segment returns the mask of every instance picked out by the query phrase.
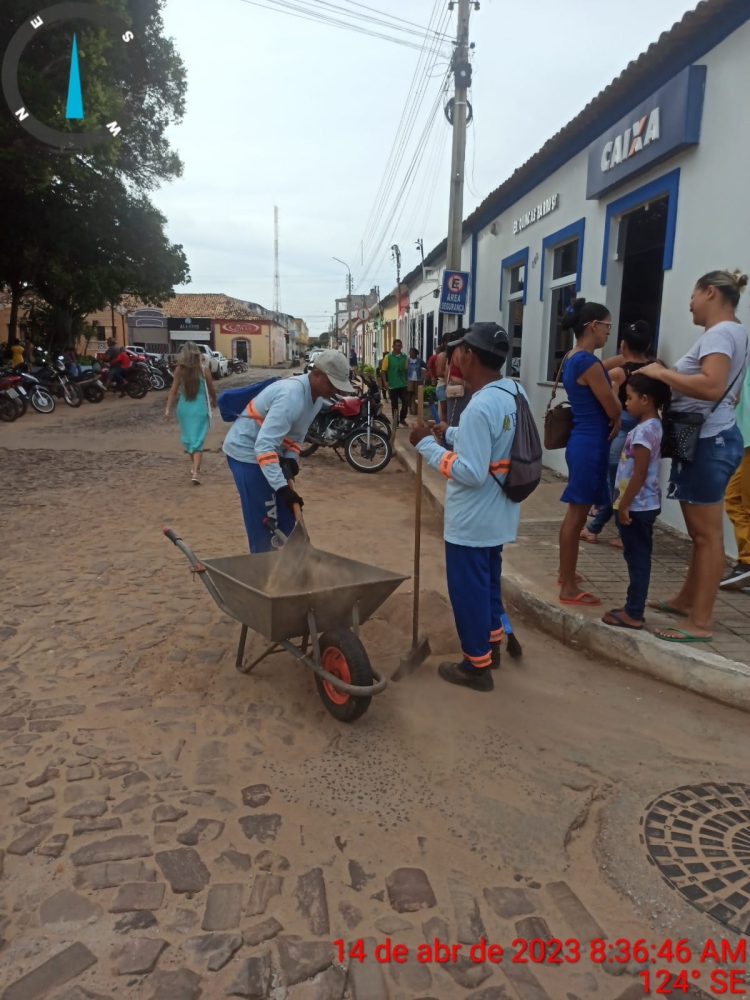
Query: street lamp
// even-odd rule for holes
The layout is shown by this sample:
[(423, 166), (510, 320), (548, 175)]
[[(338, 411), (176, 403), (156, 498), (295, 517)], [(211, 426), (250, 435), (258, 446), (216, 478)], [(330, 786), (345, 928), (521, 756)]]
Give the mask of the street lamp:
[[(348, 264), (339, 258), (332, 257), (332, 259), (346, 267), (348, 273), (347, 286), (348, 291), (347, 298), (347, 334), (350, 335), (351, 319), (351, 308), (352, 286), (353, 284), (352, 279), (351, 270)], [(336, 338), (338, 343), (338, 330), (336, 330)], [(347, 342), (347, 348), (349, 346)]]

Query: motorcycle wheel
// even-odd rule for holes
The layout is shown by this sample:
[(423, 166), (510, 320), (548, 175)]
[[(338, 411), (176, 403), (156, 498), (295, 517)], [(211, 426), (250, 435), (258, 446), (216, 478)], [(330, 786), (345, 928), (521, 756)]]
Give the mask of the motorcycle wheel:
[(356, 471), (369, 474), (381, 471), (388, 465), (392, 457), (392, 447), (390, 439), (380, 431), (372, 429), (370, 433), (370, 445), (368, 450), (367, 441), (367, 428), (354, 432), (345, 442), (345, 456), (347, 461)]
[(392, 436), (392, 431), (390, 422), (388, 418), (383, 416), (380, 416), (373, 418), (373, 426), (377, 429), (381, 431), (384, 435), (390, 439)]
[(305, 458), (309, 457), (313, 454), (319, 449), (319, 445), (314, 443), (310, 443), (301, 448), (300, 453), (300, 458)]
[(14, 401), (15, 404), (18, 411), (18, 418), (23, 417), (26, 413), (28, 409), (28, 400), (27, 396), (18, 396)]
[(7, 396), (0, 394), (0, 421), (7, 422), (13, 422), (17, 419), (18, 411), (12, 400)]
[(77, 408), (81, 406), (83, 401), (83, 396), (81, 388), (77, 384), (65, 382), (63, 390), (64, 399), (67, 405), (73, 408)]
[(30, 394), (30, 401), (33, 408), (39, 413), (48, 414), (54, 412), (56, 405), (54, 397), (46, 390), (40, 387), (36, 387)]
[(86, 400), (92, 403), (99, 403), (104, 399), (105, 391), (100, 387), (96, 385), (88, 385), (83, 390), (84, 396)]
[(133, 399), (140, 399), (145, 397), (150, 387), (150, 384), (147, 385), (146, 381), (141, 379), (137, 379), (128, 382), (125, 390), (128, 396)]
[(166, 389), (166, 383), (164, 378), (159, 374), (155, 373), (151, 375), (151, 381), (153, 389), (159, 391)]

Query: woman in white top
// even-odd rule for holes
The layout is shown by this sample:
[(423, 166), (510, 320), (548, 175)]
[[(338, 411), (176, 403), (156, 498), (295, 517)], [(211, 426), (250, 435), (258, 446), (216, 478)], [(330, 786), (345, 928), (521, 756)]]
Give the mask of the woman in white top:
[(741, 293), (749, 281), (741, 272), (713, 271), (699, 279), (692, 294), (690, 308), (694, 323), (705, 330), (691, 350), (670, 370), (654, 363), (640, 370), (641, 374), (663, 381), (672, 388), (672, 411), (695, 412), (704, 417), (696, 454), (691, 462), (672, 460), (668, 497), (679, 501), (692, 543), (691, 559), (687, 575), (679, 593), (673, 599), (650, 601), (649, 606), (682, 618), (680, 627), (656, 629), (656, 637), (673, 642), (711, 642), (714, 604), (725, 567), (723, 536), (723, 499), (727, 484), (742, 460), (743, 440), (735, 421), (734, 407), (748, 364), (748, 334), (736, 315)]

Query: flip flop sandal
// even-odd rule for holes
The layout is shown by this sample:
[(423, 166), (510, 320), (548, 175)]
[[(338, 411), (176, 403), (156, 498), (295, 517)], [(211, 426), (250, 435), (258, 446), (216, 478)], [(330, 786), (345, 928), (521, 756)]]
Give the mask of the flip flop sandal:
[(650, 601), (647, 602), (647, 607), (680, 617), (688, 617), (685, 613), (669, 606), (666, 602), (661, 599)]
[[(582, 575), (578, 574), (576, 574), (575, 579), (575, 583), (580, 583), (583, 579)], [(558, 587), (562, 585), (562, 581), (558, 576), (557, 585)]]
[(677, 628), (673, 628), (668, 630), (677, 632), (684, 638), (680, 638), (664, 635), (657, 631), (653, 633), (657, 638), (666, 641), (676, 643), (709, 643), (713, 641), (713, 636), (705, 637), (696, 637), (681, 629)]
[[(592, 594), (588, 592), (581, 592), (573, 599), (567, 599), (559, 598), (559, 603), (566, 605), (576, 605), (586, 607), (596, 607), (601, 605), (601, 600), (597, 598)], [(584, 601), (583, 598), (592, 598), (592, 601)]]
[(608, 621), (605, 616), (601, 619), (603, 623), (612, 627), (617, 627), (637, 631), (643, 630), (643, 624), (637, 626), (629, 624), (620, 617), (620, 609), (612, 609), (607, 614), (615, 621)]
[(586, 531), (582, 531), (579, 535), (579, 539), (589, 544), (599, 544), (599, 538), (598, 534), (592, 532)]

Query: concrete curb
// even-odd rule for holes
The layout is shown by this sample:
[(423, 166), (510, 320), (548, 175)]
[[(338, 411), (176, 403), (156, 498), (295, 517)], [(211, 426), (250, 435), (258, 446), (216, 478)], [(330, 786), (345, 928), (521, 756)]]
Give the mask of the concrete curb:
[[(696, 648), (665, 643), (646, 632), (636, 632), (609, 627), (599, 620), (590, 618), (544, 600), (533, 593), (533, 582), (509, 567), (506, 562), (503, 569), (503, 596), (507, 605), (521, 614), (526, 621), (570, 647), (609, 661), (616, 665), (643, 673), (673, 686), (687, 690), (737, 709), (750, 712), (750, 666)], [(443, 502), (428, 480), (423, 482), (424, 498), (432, 509), (443, 511)], [(415, 471), (415, 454), (398, 448), (394, 453), (402, 467), (413, 475)]]

